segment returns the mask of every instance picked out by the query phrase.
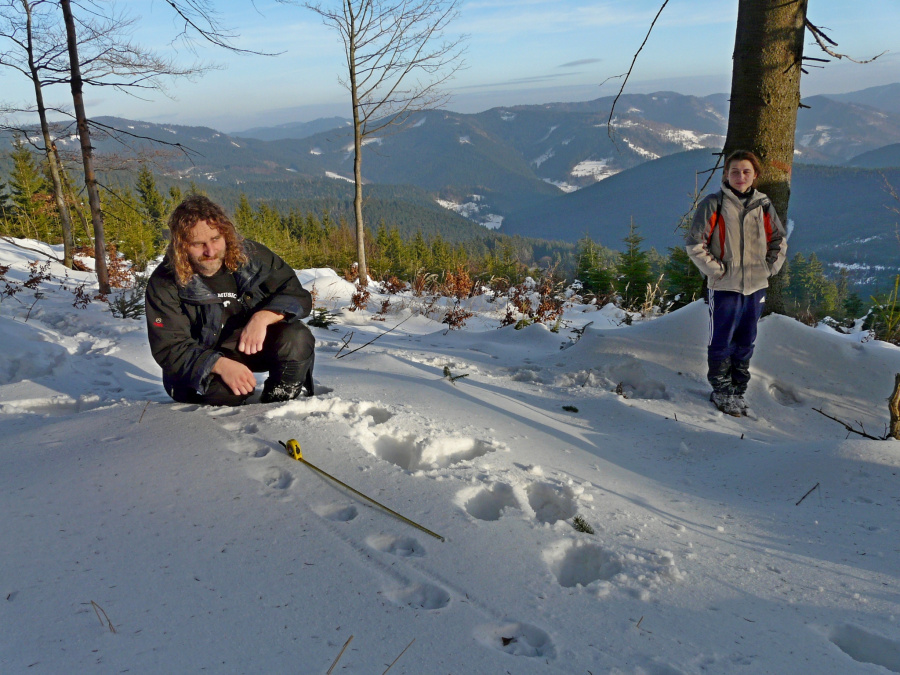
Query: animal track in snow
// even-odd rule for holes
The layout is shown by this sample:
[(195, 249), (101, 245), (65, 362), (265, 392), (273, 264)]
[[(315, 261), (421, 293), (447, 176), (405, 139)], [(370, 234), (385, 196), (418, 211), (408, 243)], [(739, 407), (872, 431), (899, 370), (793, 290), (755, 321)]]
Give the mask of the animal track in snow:
[(886, 638), (868, 631), (858, 626), (850, 624), (845, 624), (832, 628), (829, 640), (854, 660), (858, 662), (875, 664), (895, 673), (900, 673), (900, 642)]
[(566, 545), (559, 546), (545, 552), (544, 559), (562, 586), (567, 587), (586, 586), (596, 581), (608, 581), (624, 570), (620, 559), (600, 546), (593, 544), (581, 544), (570, 542)]
[(264, 474), (261, 481), (267, 486), (273, 489), (283, 490), (288, 488), (293, 481), (293, 476), (289, 472), (276, 468), (269, 468)]
[(230, 417), (239, 414), (240, 410), (230, 407), (221, 406), (219, 407), (208, 407), (205, 412), (211, 417), (218, 418)]
[(769, 391), (773, 398), (780, 404), (787, 407), (797, 406), (803, 404), (803, 398), (799, 392), (791, 385), (781, 382), (776, 382), (769, 384)]
[(46, 398), (28, 399), (2, 404), (2, 412), (9, 413), (23, 412), (49, 416), (63, 416), (81, 413), (107, 405), (111, 405), (111, 401), (104, 401), (97, 395), (83, 395), (76, 399), (66, 395), (60, 395)]
[(536, 517), (540, 522), (550, 524), (573, 517), (577, 511), (573, 490), (565, 486), (558, 487), (547, 483), (534, 483), (527, 488), (529, 504), (534, 511)]
[(543, 369), (538, 366), (527, 368), (512, 367), (506, 369), (509, 374), (512, 381), (519, 382), (523, 382), (527, 383), (532, 382), (540, 384), (546, 383), (547, 381), (539, 372)]
[(623, 390), (629, 398), (650, 399), (668, 399), (665, 384), (652, 379), (646, 374), (643, 363), (639, 360), (631, 356), (625, 356), (621, 362), (611, 365), (604, 369), (604, 375), (617, 384), (621, 384)]
[(266, 417), (270, 419), (284, 417), (304, 420), (310, 418), (319, 418), (329, 420), (337, 420), (351, 422), (362, 422), (369, 426), (382, 424), (390, 420), (393, 415), (390, 411), (373, 403), (345, 401), (339, 398), (326, 398), (316, 397), (306, 399), (290, 401), (274, 410), (267, 412)]
[(14, 355), (5, 353), (0, 368), (0, 385), (13, 383), (25, 380), (34, 380), (41, 377), (53, 374), (56, 368), (66, 361), (68, 353), (63, 350), (53, 352), (47, 351), (34, 351), (28, 350), (23, 353)]
[(506, 446), (500, 443), (464, 437), (448, 437), (418, 438), (413, 434), (384, 434), (371, 439), (360, 439), (363, 446), (372, 454), (409, 471), (429, 469), (445, 468), (464, 461), (477, 458)]
[(448, 592), (438, 586), (426, 583), (415, 583), (405, 587), (392, 590), (384, 593), (390, 600), (399, 605), (407, 605), (416, 609), (437, 610), (446, 607), (450, 602), (450, 596)]
[(462, 492), (460, 496), (463, 501), (464, 508), (474, 518), (486, 521), (495, 521), (500, 519), (506, 508), (519, 509), (520, 505), (514, 494), (513, 487), (503, 483), (497, 483), (489, 488), (485, 487), (479, 488), (474, 491), (470, 488)]
[(479, 626), (474, 634), (475, 639), (485, 646), (516, 656), (555, 658), (555, 646), (546, 632), (534, 626), (523, 623), (513, 622), (499, 625), (489, 625)]
[(258, 433), (259, 429), (258, 425), (254, 422), (242, 422), (239, 421), (235, 422), (226, 422), (222, 424), (222, 427), (228, 431), (239, 432), (250, 435)]
[(387, 534), (369, 536), (366, 540), (367, 545), (376, 550), (402, 557), (425, 557), (425, 552), (423, 547), (415, 538), (409, 537), (404, 537)]
[(336, 522), (348, 522), (356, 518), (358, 514), (357, 508), (352, 505), (344, 506), (329, 504), (314, 508), (315, 512), (321, 517)]

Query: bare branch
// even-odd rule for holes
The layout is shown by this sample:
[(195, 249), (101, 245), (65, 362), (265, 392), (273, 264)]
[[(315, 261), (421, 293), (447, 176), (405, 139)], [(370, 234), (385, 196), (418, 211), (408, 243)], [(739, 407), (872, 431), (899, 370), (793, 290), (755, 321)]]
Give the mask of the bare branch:
[(612, 128), (611, 124), (616, 104), (619, 98), (623, 92), (638, 57), (638, 56), (646, 44), (653, 29), (659, 17), (666, 6), (669, 0), (665, 0), (654, 18), (642, 43), (637, 51), (634, 55), (632, 62), (627, 72), (624, 77), (621, 87), (614, 100), (612, 105), (607, 123), (608, 135), (612, 141)]
[(836, 59), (846, 59), (854, 63), (861, 64), (871, 63), (888, 52), (887, 50), (869, 59), (861, 60), (855, 59), (845, 54), (834, 51), (831, 47), (837, 47), (838, 43), (825, 34), (822, 29), (815, 25), (808, 19), (805, 19), (805, 24), (821, 50)]
[(213, 45), (238, 53), (242, 53), (271, 56), (279, 55), (279, 53), (268, 53), (236, 48), (230, 41), (237, 37), (237, 34), (223, 28), (215, 11), (205, 0), (162, 0), (173, 9), (183, 22), (183, 27), (176, 39), (181, 39), (186, 45), (191, 46), (193, 41), (192, 32)]
[[(881, 438), (872, 436), (865, 432), (855, 429), (845, 422), (824, 412), (821, 409), (811, 408), (815, 411), (843, 426), (848, 432), (857, 434), (862, 436), (865, 438), (873, 440), (886, 440), (886, 436)], [(861, 424), (857, 422), (860, 426), (862, 428)]]

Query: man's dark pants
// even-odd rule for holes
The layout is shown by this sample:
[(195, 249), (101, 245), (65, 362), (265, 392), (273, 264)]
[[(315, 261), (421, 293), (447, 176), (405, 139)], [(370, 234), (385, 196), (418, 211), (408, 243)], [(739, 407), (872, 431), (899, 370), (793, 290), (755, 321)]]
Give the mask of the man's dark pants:
[[(226, 337), (217, 349), (226, 357), (244, 364), (253, 372), (268, 372), (267, 387), (280, 384), (297, 385), (306, 385), (308, 393), (312, 394), (312, 376), (315, 339), (306, 325), (301, 320), (290, 323), (281, 322), (268, 326), (262, 351), (252, 355), (245, 354), (238, 351), (239, 333)], [(218, 375), (213, 375), (205, 393), (201, 395), (191, 387), (183, 384), (164, 382), (167, 392), (177, 402), (219, 406), (235, 406), (243, 404), (252, 394), (242, 395), (234, 394)]]

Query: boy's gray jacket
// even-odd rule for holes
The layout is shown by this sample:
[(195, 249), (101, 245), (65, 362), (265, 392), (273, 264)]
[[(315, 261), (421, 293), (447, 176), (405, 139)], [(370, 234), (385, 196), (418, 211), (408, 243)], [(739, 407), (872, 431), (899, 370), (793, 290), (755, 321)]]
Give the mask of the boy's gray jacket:
[[(685, 237), (687, 254), (707, 278), (709, 290), (735, 291), (747, 295), (768, 286), (768, 279), (780, 270), (786, 258), (787, 244), (785, 231), (769, 198), (757, 190), (746, 206), (729, 188), (723, 188), (720, 192), (709, 195), (699, 203), (690, 231)], [(721, 208), (716, 219), (719, 200), (721, 198)]]
[[(151, 275), (146, 292), (146, 318), (152, 355), (163, 370), (163, 381), (167, 388), (174, 383), (188, 385), (200, 393), (205, 393), (214, 365), (222, 355), (215, 348), (221, 338), (223, 303), (196, 275), (183, 288), (177, 285), (174, 269), (167, 256)], [(237, 286), (238, 301), (246, 311), (247, 320), (257, 311), (265, 309), (285, 315), (285, 323), (297, 321), (309, 315), (313, 304), (310, 293), (302, 287), (293, 269), (271, 250), (256, 242), (243, 240), (248, 261), (233, 273)]]

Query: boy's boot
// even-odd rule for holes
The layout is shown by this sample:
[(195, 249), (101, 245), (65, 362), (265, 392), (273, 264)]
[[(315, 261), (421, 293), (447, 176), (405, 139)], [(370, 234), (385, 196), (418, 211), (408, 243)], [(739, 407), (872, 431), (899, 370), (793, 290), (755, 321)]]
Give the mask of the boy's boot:
[(737, 417), (741, 416), (741, 411), (735, 401), (732, 391), (731, 362), (728, 360), (709, 363), (708, 380), (713, 388), (713, 392), (710, 396), (710, 401), (715, 405), (717, 409), (726, 414)]
[(731, 377), (732, 379), (731, 391), (736, 405), (740, 410), (742, 415), (746, 415), (749, 407), (744, 397), (747, 390), (750, 378), (749, 367), (749, 360), (740, 360), (732, 359)]

